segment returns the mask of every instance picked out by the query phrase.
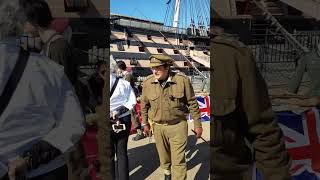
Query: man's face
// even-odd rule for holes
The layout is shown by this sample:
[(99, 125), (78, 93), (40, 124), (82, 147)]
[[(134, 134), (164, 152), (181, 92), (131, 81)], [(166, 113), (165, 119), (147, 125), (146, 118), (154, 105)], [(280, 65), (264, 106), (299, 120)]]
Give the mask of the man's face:
[(117, 74), (121, 74), (122, 72), (122, 71), (118, 66), (116, 70)]
[(158, 66), (156, 67), (152, 67), (151, 69), (155, 78), (158, 80), (165, 80), (167, 78), (168, 74), (168, 69), (170, 68), (163, 66)]

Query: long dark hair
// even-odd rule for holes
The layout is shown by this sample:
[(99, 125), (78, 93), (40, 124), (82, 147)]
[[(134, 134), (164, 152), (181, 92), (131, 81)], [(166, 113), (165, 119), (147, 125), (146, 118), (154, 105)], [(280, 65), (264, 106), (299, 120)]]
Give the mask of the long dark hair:
[(20, 3), (22, 7), (24, 15), (26, 16), (28, 22), (29, 22), (33, 25), (37, 25), (41, 27), (42, 28), (46, 28), (50, 26), (53, 19), (50, 9), (46, 1), (42, 0), (20, 0)]

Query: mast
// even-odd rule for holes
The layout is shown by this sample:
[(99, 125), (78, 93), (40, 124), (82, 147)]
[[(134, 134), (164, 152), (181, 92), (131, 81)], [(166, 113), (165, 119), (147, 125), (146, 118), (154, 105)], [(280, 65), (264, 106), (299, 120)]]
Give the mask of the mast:
[(173, 26), (174, 28), (178, 28), (179, 22), (180, 8), (180, 0), (176, 0), (175, 7), (175, 11), (174, 15)]

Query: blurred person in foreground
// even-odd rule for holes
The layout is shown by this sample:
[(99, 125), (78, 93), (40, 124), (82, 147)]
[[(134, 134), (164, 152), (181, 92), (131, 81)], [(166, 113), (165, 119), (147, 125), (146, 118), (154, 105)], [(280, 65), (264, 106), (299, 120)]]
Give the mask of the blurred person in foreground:
[(64, 68), (46, 57), (37, 53), (30, 52), (28, 48), (24, 49), (20, 47), (19, 39), (26, 22), (23, 15), (23, 10), (18, 0), (0, 1), (0, 88), (1, 98), (0, 125), (0, 180), (11, 180), (27, 178), (31, 180), (67, 180), (68, 172), (64, 156), (78, 142), (84, 131), (83, 123), (84, 119), (82, 111), (72, 86), (64, 72)]
[[(46, 56), (50, 59), (58, 64), (63, 66), (66, 75), (70, 81), (74, 88), (80, 102), (81, 108), (85, 111), (84, 93), (80, 83), (78, 80), (78, 65), (75, 59), (72, 48), (68, 41), (71, 37), (70, 35), (68, 40), (64, 37), (62, 33), (56, 31), (53, 26), (54, 19), (51, 12), (49, 5), (45, 0), (20, 0), (22, 7), (23, 17), (24, 15), (26, 19), (26, 23), (24, 25), (24, 32), (30, 40), (27, 41), (40, 40), (40, 45), (37, 50), (39, 50), (41, 54)], [(69, 180), (75, 179), (79, 178), (79, 171), (86, 167), (85, 158), (80, 144), (76, 144), (76, 148), (70, 153), (68, 158), (69, 176)]]
[(213, 68), (211, 78), (211, 85), (210, 89), (212, 90), (211, 101), (213, 109), (213, 120), (211, 126), (211, 170), (210, 175), (213, 180), (233, 180), (252, 179), (253, 165), (255, 162), (258, 169), (262, 174), (264, 180), (291, 180), (289, 169), (291, 165), (291, 160), (286, 150), (283, 133), (278, 124), (270, 102), (266, 84), (256, 66), (255, 59), (250, 49), (240, 42), (231, 38), (223, 37), (223, 30), (214, 26), (212, 29), (211, 50), (213, 53), (210, 64)]
[(24, 26), (24, 31), (31, 41), (34, 39), (36, 40), (39, 39), (41, 40), (40, 48), (41, 54), (45, 55), (57, 63), (63, 66), (66, 74), (70, 81), (75, 85), (77, 78), (77, 65), (73, 58), (72, 50), (71, 46), (68, 41), (63, 35), (63, 34), (58, 32), (51, 26), (53, 21), (52, 13), (48, 4), (45, 0), (21, 0), (23, 8), (24, 16), (26, 17), (27, 21)]

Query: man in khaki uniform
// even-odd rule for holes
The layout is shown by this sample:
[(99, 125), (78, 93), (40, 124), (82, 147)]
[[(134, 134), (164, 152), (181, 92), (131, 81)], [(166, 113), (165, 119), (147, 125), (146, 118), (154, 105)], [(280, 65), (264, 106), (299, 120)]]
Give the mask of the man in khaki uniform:
[(188, 131), (186, 116), (189, 110), (194, 120), (194, 128), (197, 138), (201, 137), (202, 131), (201, 118), (199, 109), (192, 85), (188, 77), (171, 72), (170, 65), (172, 65), (173, 61), (169, 56), (161, 55), (152, 55), (150, 58), (150, 66), (153, 72), (144, 82), (141, 99), (141, 113), (144, 126), (144, 132), (148, 134), (150, 130), (148, 119), (149, 117), (154, 122), (153, 127), (154, 136), (160, 161), (160, 165), (164, 172), (166, 180), (170, 180), (172, 171), (172, 180), (187, 180), (187, 169), (185, 155), (186, 144), (187, 144)]
[(256, 67), (255, 60), (250, 50), (244, 45), (238, 41), (219, 36), (214, 35), (211, 44), (213, 54), (211, 58), (211, 66), (213, 70), (211, 87), (212, 91), (211, 99), (214, 119), (211, 125), (211, 179), (236, 180), (251, 179), (252, 173), (252, 166), (255, 161), (257, 167), (262, 174), (265, 180), (290, 180), (289, 170), (291, 163), (290, 158), (286, 151), (283, 134), (277, 123), (268, 95), (266, 83)]

